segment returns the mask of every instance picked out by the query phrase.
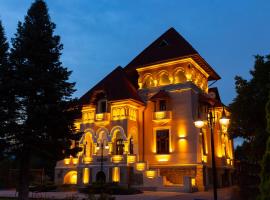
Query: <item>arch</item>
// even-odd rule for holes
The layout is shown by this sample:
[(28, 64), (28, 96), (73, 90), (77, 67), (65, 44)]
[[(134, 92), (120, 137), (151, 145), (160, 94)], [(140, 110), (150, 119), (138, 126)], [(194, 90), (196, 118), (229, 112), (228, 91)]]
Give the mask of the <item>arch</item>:
[(63, 183), (66, 184), (77, 184), (77, 171), (74, 170), (72, 171), (67, 172), (65, 176), (64, 175), (64, 179)]
[(97, 141), (99, 144), (102, 140), (106, 142), (105, 143), (106, 145), (109, 140), (109, 133), (108, 129), (104, 128), (106, 127), (102, 127), (100, 128), (96, 131), (97, 135), (96, 138), (97, 136)]
[(124, 144), (127, 139), (123, 128), (120, 126), (115, 126), (117, 127), (113, 127), (113, 129), (111, 131), (111, 140), (113, 144), (113, 154), (116, 155), (123, 155), (123, 154), (125, 150), (125, 144)]
[(120, 135), (123, 140), (127, 140), (127, 139), (124, 129), (120, 126), (114, 126), (111, 130), (110, 134), (111, 136), (111, 142), (114, 138), (115, 139), (117, 132), (118, 130), (120, 133)]
[(162, 85), (160, 86), (165, 85), (166, 85), (170, 84), (169, 73), (165, 70), (161, 70), (163, 71), (159, 72), (158, 79), (159, 85)]
[(96, 175), (96, 182), (101, 183), (105, 183), (106, 181), (106, 176), (104, 172), (103, 171), (99, 171)]
[(94, 139), (95, 139), (93, 135), (94, 134), (90, 132), (86, 132), (83, 136), (80, 141), (81, 146), (82, 144), (83, 150), (83, 156), (87, 159), (91, 158), (93, 153), (93, 147)]
[(153, 87), (154, 85), (154, 80), (151, 74), (148, 74), (144, 75), (143, 81), (141, 82), (143, 82), (143, 86), (141, 87), (146, 88)]
[(88, 128), (90, 129), (87, 129), (85, 130), (83, 135), (80, 140), (79, 143), (82, 144), (85, 138), (86, 134), (87, 134), (91, 135), (92, 141), (95, 142), (96, 140), (96, 135), (94, 131), (95, 130)]
[(187, 81), (186, 75), (185, 74), (185, 70), (181, 67), (179, 68), (177, 68), (174, 72), (174, 83), (182, 83)]

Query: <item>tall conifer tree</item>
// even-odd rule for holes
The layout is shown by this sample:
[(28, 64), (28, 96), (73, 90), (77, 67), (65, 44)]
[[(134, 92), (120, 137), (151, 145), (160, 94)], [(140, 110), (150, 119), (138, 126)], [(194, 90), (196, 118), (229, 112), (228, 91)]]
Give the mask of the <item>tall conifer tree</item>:
[(269, 98), (268, 102), (266, 106), (266, 110), (267, 128), (268, 134), (269, 134), (265, 153), (263, 157), (261, 165), (260, 184), (260, 194), (258, 200), (269, 200), (270, 198), (270, 158), (270, 92), (269, 94)]
[(12, 40), (12, 47), (10, 53), (10, 63), (13, 70), (14, 79), (16, 83), (14, 88), (16, 96), (17, 110), (18, 116), (15, 121), (19, 127), (17, 131), (12, 134), (13, 141), (10, 145), (12, 152), (16, 157), (19, 164), (19, 175), (18, 182), (19, 199), (23, 200), (28, 199), (28, 193), (30, 165), (30, 161), (33, 155), (46, 158), (57, 159), (62, 156), (62, 150), (70, 146), (69, 136), (74, 132), (74, 127), (73, 122), (79, 110), (72, 107), (75, 101), (71, 98), (74, 91), (74, 83), (69, 82), (69, 77), (71, 73), (67, 68), (63, 66), (60, 60), (61, 53), (63, 46), (60, 42), (60, 37), (54, 34), (55, 25), (51, 20), (49, 16), (47, 6), (43, 0), (36, 0), (31, 6), (26, 15), (23, 23), (19, 22), (17, 32)]
[(7, 142), (7, 138), (10, 134), (9, 135), (8, 131), (11, 126), (12, 119), (14, 118), (14, 112), (11, 112), (13, 106), (13, 111), (14, 111), (14, 95), (12, 92), (12, 84), (11, 69), (8, 60), (9, 53), (8, 55), (9, 46), (7, 40), (5, 36), (4, 29), (2, 25), (2, 22), (0, 20), (0, 158), (3, 158), (4, 155), (6, 155), (6, 148), (8, 144)]

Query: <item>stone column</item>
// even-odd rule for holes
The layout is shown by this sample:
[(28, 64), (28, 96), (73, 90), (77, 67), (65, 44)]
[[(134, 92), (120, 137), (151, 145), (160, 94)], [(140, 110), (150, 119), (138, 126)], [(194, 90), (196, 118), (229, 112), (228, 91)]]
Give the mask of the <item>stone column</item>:
[(195, 176), (196, 184), (197, 188), (198, 186), (198, 191), (205, 191), (206, 187), (205, 189), (204, 176), (204, 166), (202, 165), (198, 165), (196, 168), (196, 178)]

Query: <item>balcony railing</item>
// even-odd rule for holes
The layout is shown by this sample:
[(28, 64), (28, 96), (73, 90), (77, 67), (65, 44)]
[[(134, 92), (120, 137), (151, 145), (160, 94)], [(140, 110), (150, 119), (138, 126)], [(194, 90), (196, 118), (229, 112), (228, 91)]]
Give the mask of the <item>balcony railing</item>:
[(109, 113), (96, 113), (95, 118), (95, 120), (99, 122), (100, 120), (100, 122), (103, 121), (108, 121), (109, 119)]
[(171, 113), (172, 115), (171, 111), (157, 111), (153, 113), (153, 120), (155, 121), (170, 120), (171, 118)]

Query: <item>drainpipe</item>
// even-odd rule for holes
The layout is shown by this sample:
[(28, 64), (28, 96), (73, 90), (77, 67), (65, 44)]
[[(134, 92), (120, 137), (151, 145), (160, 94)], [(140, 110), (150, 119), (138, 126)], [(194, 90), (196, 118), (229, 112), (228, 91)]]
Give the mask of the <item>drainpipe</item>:
[(145, 126), (145, 121), (144, 123), (145, 119), (145, 115), (146, 105), (144, 109), (143, 108), (142, 117), (142, 131), (143, 143), (142, 147), (143, 145), (142, 159), (143, 163), (145, 159), (144, 155), (145, 153), (145, 149), (144, 144), (145, 146), (144, 138), (144, 134), (145, 130), (144, 132)]

